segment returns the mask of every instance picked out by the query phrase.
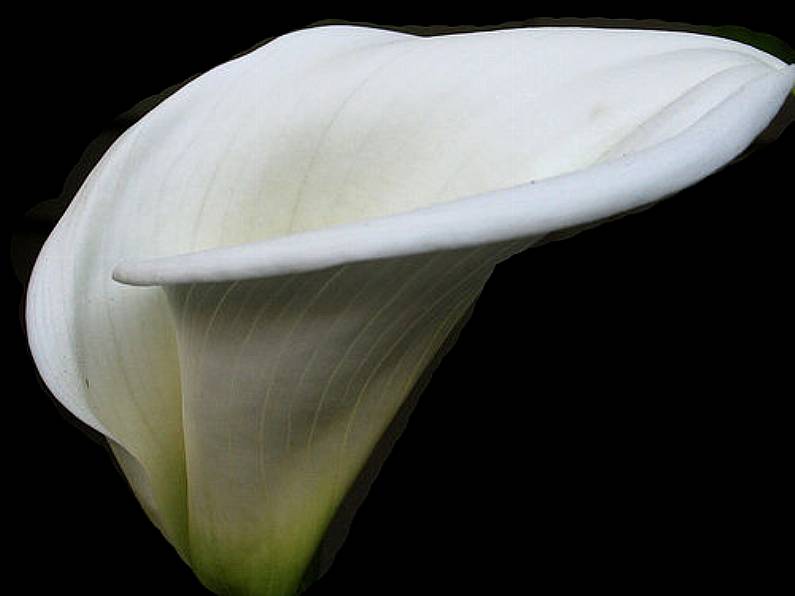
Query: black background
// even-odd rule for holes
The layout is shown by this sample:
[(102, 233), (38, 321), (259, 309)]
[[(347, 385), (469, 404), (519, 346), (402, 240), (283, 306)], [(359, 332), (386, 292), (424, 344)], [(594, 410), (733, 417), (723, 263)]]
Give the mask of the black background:
[[(791, 392), (785, 372), (791, 366), (788, 219), (792, 197), (793, 129), (779, 141), (654, 208), (520, 255), (498, 267), (459, 342), (440, 366), (358, 516), (332, 570), (307, 594), (510, 594), (542, 589), (558, 592), (581, 586), (641, 590), (665, 586), (713, 587), (717, 581), (760, 586), (783, 567), (784, 555), (769, 540), (790, 527), (791, 493), (785, 493), (786, 398)], [(52, 14), (9, 17), (7, 27), (22, 34), (6, 54), (6, 128), (11, 192), (4, 199), (9, 237), (43, 231), (21, 218), (30, 207), (59, 195), (65, 179), (87, 145), (118, 115), (140, 100), (226, 60), (262, 40), (329, 17), (385, 24), (487, 24), (527, 18), (526, 14), (359, 14), (340, 12), (292, 17), (218, 9), (166, 18), (152, 8), (123, 14)], [(23, 581), (27, 591), (50, 585), (81, 594), (206, 593), (144, 516), (103, 448), (71, 424), (41, 387), (28, 353), (21, 321), (22, 285), (9, 267), (8, 339), (13, 383), (4, 396), (6, 545), (12, 549), (6, 573)], [(702, 24), (739, 24), (794, 40), (787, 19), (750, 18), (739, 11), (705, 16), (625, 12), (614, 16), (658, 18)], [(764, 6), (755, 2), (753, 14), (765, 14)]]

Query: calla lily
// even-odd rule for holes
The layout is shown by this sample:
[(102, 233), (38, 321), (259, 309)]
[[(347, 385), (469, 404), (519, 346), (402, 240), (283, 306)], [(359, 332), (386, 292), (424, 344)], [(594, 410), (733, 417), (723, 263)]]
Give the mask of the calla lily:
[(41, 251), (27, 293), (27, 326), (32, 355), (47, 386), (68, 411), (104, 436), (147, 514), (207, 587), (220, 594), (293, 595), (333, 515), (377, 441), (447, 337), (475, 301), (496, 263), (559, 232), (645, 207), (708, 176), (738, 156), (771, 121), (795, 83), (795, 67), (750, 46), (720, 38), (677, 32), (567, 28), (520, 29), (424, 37), (366, 27), (326, 26), (287, 34), (188, 83), (121, 136), (99, 161)]

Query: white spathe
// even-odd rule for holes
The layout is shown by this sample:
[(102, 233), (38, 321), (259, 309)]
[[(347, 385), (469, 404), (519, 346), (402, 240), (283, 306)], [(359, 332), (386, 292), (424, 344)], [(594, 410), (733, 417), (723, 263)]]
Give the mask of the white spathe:
[(42, 250), (28, 288), (28, 337), (38, 369), (51, 391), (76, 417), (106, 436), (148, 515), (209, 588), (223, 594), (293, 594), (331, 516), (371, 449), (442, 342), (476, 298), (495, 264), (556, 230), (597, 220), (654, 202), (704, 178), (741, 153), (773, 118), (795, 82), (795, 68), (751, 47), (723, 39), (679, 32), (565, 28), (518, 29), (423, 38), (374, 28), (331, 26), (294, 32), (208, 72), (173, 94), (117, 140), (91, 173)]

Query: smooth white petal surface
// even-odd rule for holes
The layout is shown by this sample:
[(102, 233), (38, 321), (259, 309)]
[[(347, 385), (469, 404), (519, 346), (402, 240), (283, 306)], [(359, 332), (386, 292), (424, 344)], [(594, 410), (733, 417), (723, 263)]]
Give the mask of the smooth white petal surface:
[(215, 284), (178, 285), (168, 289), (177, 324), (182, 370), (191, 552), (194, 566), (206, 584), (221, 592), (242, 585), (251, 593), (292, 593), (337, 506), (387, 425), (449, 332), (476, 298), (497, 261), (520, 249), (515, 243), (388, 260), (378, 265), (357, 264), (292, 276)]
[(495, 263), (555, 230), (598, 220), (660, 199), (700, 180), (739, 155), (772, 118), (795, 82), (795, 70), (767, 54), (735, 42), (685, 33), (557, 28), (511, 30), (425, 38), (374, 29), (333, 26), (286, 35), (187, 84), (125, 133), (97, 165), (42, 250), (29, 287), (27, 314), (31, 348), (45, 382), (70, 412), (108, 437), (145, 510), (208, 586), (220, 593), (290, 594), (294, 589), (337, 504), (401, 402), (448, 333), (477, 296)]

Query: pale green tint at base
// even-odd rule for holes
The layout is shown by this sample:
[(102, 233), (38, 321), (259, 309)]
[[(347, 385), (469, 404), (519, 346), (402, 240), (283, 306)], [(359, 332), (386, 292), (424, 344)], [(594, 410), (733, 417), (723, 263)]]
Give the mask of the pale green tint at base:
[[(199, 513), (190, 524), (191, 563), (201, 579), (216, 592), (232, 594), (291, 594), (298, 585), (332, 517), (375, 445), (444, 340), (476, 298), (497, 261), (521, 249), (515, 244), (388, 261), (376, 273), (367, 265), (353, 265), (294, 277), (173, 287), (168, 291), (178, 331), (183, 380), (188, 476), (194, 480), (188, 491), (188, 511)], [(284, 411), (274, 410), (273, 404), (290, 403)], [(223, 435), (231, 427), (235, 434)]]

